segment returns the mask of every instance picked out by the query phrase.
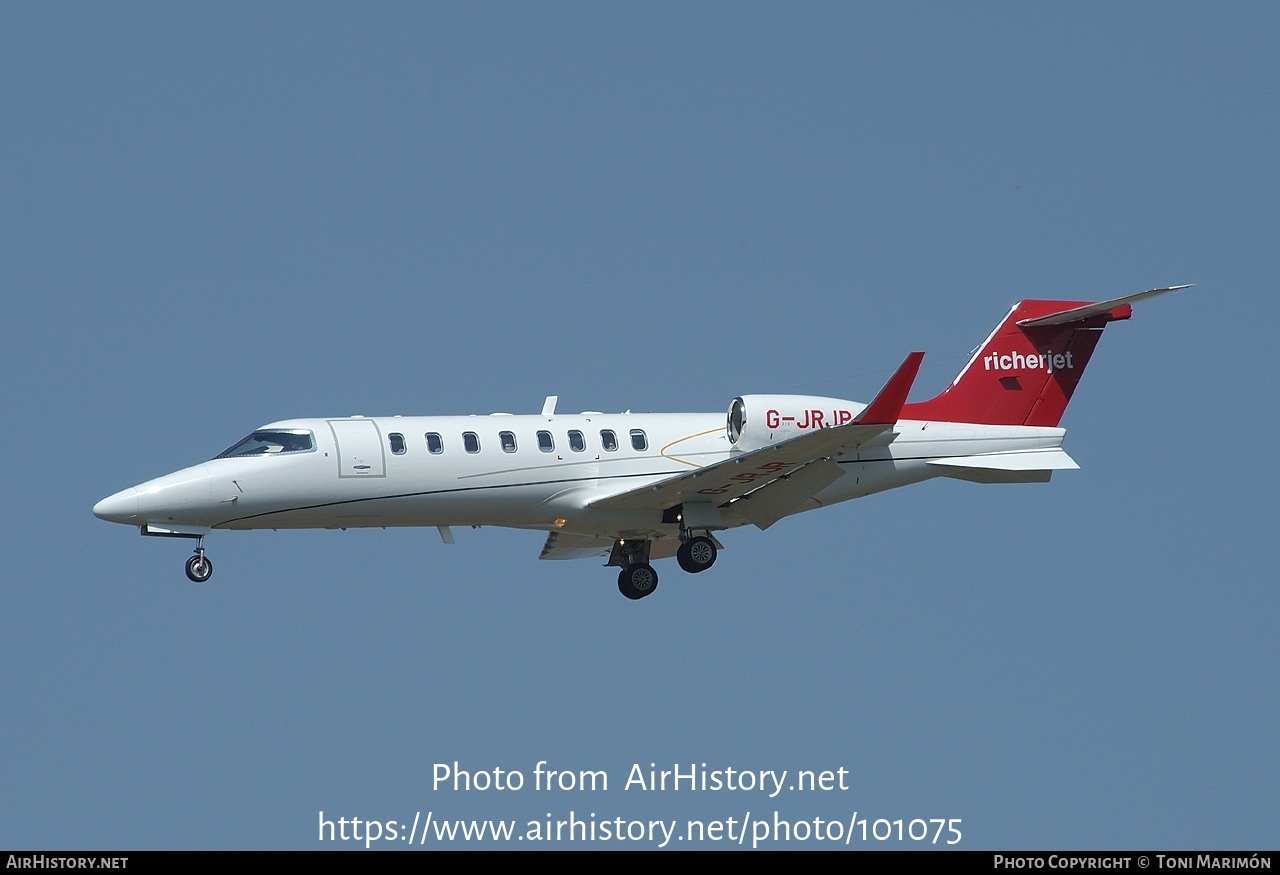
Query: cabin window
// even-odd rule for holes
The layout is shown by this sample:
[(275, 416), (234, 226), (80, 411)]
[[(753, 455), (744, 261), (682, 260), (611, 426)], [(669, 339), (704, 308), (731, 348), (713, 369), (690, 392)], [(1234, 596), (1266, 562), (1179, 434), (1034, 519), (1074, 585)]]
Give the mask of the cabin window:
[(631, 444), (636, 451), (643, 451), (647, 449), (647, 439), (644, 431), (639, 429), (634, 429), (630, 431)]
[(577, 430), (569, 430), (568, 435), (570, 449), (575, 452), (580, 452), (584, 451), (586, 446), (584, 436), (582, 432)]
[(538, 445), (540, 452), (549, 453), (554, 451), (554, 440), (552, 434), (548, 431), (543, 430), (537, 432)]
[(463, 435), (464, 448), (467, 453), (478, 453), (480, 449), (480, 444), (477, 434), (473, 432), (465, 432)]
[(439, 454), (443, 452), (443, 442), (440, 433), (427, 433), (425, 437), (428, 450), (431, 454)]
[(392, 433), (388, 435), (391, 452), (396, 455), (403, 455), (406, 451), (406, 443), (403, 434), (397, 433)]
[(609, 452), (615, 452), (618, 448), (618, 440), (616, 434), (613, 430), (606, 429), (600, 432), (603, 449)]
[(306, 430), (260, 430), (253, 433), (219, 454), (216, 458), (226, 458), (285, 453), (307, 452), (315, 449), (312, 433)]
[(513, 432), (508, 431), (504, 431), (499, 433), (500, 444), (503, 451), (507, 453), (515, 453), (517, 448), (516, 438)]

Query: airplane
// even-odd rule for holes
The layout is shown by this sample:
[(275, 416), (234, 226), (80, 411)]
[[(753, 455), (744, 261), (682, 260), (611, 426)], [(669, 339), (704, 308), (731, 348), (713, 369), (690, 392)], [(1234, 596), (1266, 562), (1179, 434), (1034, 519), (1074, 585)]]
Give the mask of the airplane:
[(619, 567), (618, 589), (633, 601), (654, 593), (659, 578), (651, 563), (673, 556), (686, 573), (709, 570), (723, 547), (716, 533), (750, 524), (764, 531), (784, 517), (941, 476), (981, 483), (1047, 483), (1054, 471), (1079, 467), (1061, 447), (1066, 430), (1057, 426), (1106, 325), (1131, 318), (1132, 303), (1191, 286), (1154, 289), (1100, 302), (1024, 300), (1014, 305), (945, 390), (929, 401), (907, 402), (924, 353), (911, 352), (870, 403), (805, 395), (743, 395), (733, 399), (726, 413), (556, 413), (557, 396), (548, 396), (539, 415), (349, 417), (287, 420), (265, 424), (212, 459), (113, 494), (92, 508), (99, 519), (138, 527), (143, 535), (196, 540), (185, 574), (197, 584), (209, 580), (214, 569), (203, 542), (212, 530), (435, 526), (445, 543), (454, 543), (452, 526), (498, 526), (547, 532), (540, 559), (607, 558), (606, 567)]

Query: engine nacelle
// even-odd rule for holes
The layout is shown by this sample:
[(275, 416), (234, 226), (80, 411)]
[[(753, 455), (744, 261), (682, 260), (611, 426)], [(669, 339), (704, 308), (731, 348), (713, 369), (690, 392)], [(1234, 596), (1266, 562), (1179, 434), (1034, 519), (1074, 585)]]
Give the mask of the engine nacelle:
[(748, 451), (779, 442), (814, 430), (848, 424), (868, 405), (848, 400), (815, 396), (793, 395), (745, 395), (734, 399), (730, 405), (727, 417), (726, 433), (733, 450)]

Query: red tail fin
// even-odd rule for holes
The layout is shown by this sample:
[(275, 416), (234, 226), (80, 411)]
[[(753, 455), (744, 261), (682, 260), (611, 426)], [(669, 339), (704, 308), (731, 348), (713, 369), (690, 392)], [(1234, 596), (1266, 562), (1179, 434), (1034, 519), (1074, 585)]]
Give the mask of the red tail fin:
[(900, 416), (904, 419), (1004, 425), (1057, 426), (1107, 323), (1131, 317), (1131, 302), (1185, 286), (1148, 291), (1100, 303), (1036, 300), (1025, 300), (1015, 305), (947, 389), (930, 401), (906, 404)]

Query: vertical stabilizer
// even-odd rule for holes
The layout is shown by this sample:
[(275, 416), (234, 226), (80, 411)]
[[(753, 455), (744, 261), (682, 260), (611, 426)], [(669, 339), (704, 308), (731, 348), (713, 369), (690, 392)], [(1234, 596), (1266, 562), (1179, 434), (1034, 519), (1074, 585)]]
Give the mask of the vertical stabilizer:
[(1042, 300), (1025, 300), (1017, 303), (981, 346), (948, 388), (932, 400), (905, 405), (901, 414), (905, 419), (1002, 425), (1057, 426), (1107, 323), (1131, 318), (1132, 302), (1186, 286), (1152, 290), (1100, 303)]

